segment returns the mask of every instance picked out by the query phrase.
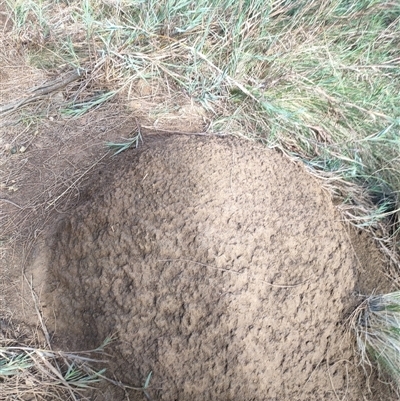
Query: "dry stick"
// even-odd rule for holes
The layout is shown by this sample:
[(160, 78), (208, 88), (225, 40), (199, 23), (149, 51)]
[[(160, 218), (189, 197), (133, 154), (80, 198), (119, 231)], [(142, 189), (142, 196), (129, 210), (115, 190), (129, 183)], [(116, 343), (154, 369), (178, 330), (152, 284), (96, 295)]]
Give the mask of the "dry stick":
[(138, 391), (143, 391), (143, 387), (133, 387), (125, 384), (117, 380), (114, 380), (107, 377), (103, 375), (99, 375), (97, 376), (112, 384), (120, 388), (124, 389), (128, 389)]
[(184, 45), (187, 49), (192, 51), (209, 65), (222, 75), (224, 75), (227, 81), (231, 84), (235, 86), (239, 89), (245, 94), (251, 98), (257, 103), (260, 103), (260, 100), (256, 97), (246, 88), (239, 82), (232, 78), (228, 75), (226, 74), (218, 67), (213, 63), (204, 55), (200, 52), (199, 51), (195, 51), (193, 47), (188, 46)]
[[(36, 352), (36, 353), (44, 365), (48, 368), (49, 372), (53, 373), (54, 375), (54, 379), (58, 378), (60, 382), (69, 392), (74, 401), (78, 401), (78, 400), (75, 395), (75, 393), (73, 389), (66, 379), (63, 376), (45, 357), (38, 352)], [(41, 371), (48, 375), (49, 375), (49, 373), (43, 370)], [(38, 367), (40, 367), (40, 364), (38, 364)]]
[[(239, 275), (244, 275), (241, 272), (233, 270), (214, 267), (209, 265), (198, 262), (192, 260), (184, 259), (166, 259), (162, 260), (157, 260), (160, 262), (187, 262), (196, 264), (201, 266), (204, 267), (225, 272), (233, 273)], [(273, 287), (282, 288), (292, 288), (300, 286), (304, 284), (309, 281), (309, 279), (305, 280), (305, 281), (291, 285), (281, 284), (275, 284), (262, 280), (260, 280), (260, 281), (269, 285)]]
[(53, 358), (58, 357), (64, 358), (75, 359), (86, 362), (106, 362), (105, 360), (101, 360), (87, 357), (81, 356), (81, 354), (88, 354), (96, 352), (96, 349), (85, 351), (78, 351), (74, 353), (65, 352), (61, 351), (56, 351), (38, 348), (33, 347), (21, 346), (10, 346), (4, 351), (4, 348), (0, 348), (4, 352), (8, 352), (9, 353), (15, 351), (22, 351), (28, 353), (39, 352), (43, 355), (48, 356)]
[[(186, 132), (174, 131), (159, 129), (147, 126), (141, 126), (147, 130), (151, 130), (148, 132), (143, 132), (144, 134), (149, 135), (160, 134), (181, 135), (185, 135), (204, 136), (218, 136), (215, 134), (213, 134), (205, 132), (200, 132), (190, 133)], [(220, 136), (222, 135), (217, 135)]]
[(76, 80), (81, 77), (82, 69), (77, 69), (72, 72), (59, 79), (52, 81), (46, 85), (37, 88), (32, 90), (33, 94), (26, 98), (0, 107), (0, 113), (12, 112), (21, 107), (25, 105), (40, 99), (44, 96), (61, 89), (70, 83)]
[(303, 388), (304, 390), (304, 388), (308, 383), (311, 379), (314, 374), (325, 358), (325, 357), (324, 355), (312, 371), (309, 376), (306, 382), (304, 383)]
[[(341, 400), (335, 388), (330, 371), (329, 356), (327, 356), (327, 371), (332, 389), (338, 401), (344, 401), (348, 391), (348, 373), (347, 364), (346, 367), (346, 374), (347, 378), (346, 385), (346, 390), (344, 395)], [(333, 366), (341, 362), (349, 362), (348, 360), (344, 359), (343, 360), (339, 360), (333, 363), (332, 366)]]
[(47, 345), (51, 351), (51, 346), (50, 337), (47, 329), (43, 320), (42, 314), (39, 308), (38, 302), (38, 298), (33, 288), (33, 280), (32, 276), (30, 281), (28, 281), (28, 280), (25, 274), (24, 273), (24, 277), (30, 289), (31, 293), (34, 303), (35, 310), (36, 312), (41, 325), (42, 330), (46, 340)]
[(24, 209), (24, 208), (17, 204), (9, 200), (4, 198), (0, 198), (0, 201), (8, 203), (22, 210)]

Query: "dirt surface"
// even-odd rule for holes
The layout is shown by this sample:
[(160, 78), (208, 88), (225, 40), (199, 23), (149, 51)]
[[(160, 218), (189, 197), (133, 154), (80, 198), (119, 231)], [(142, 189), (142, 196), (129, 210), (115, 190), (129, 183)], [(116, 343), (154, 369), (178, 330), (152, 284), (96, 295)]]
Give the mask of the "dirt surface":
[[(386, 263), (369, 236), (344, 225), (329, 198), (303, 169), (276, 153), (242, 141), (179, 135), (170, 137), (169, 132), (200, 133), (206, 130), (208, 117), (201, 107), (185, 95), (166, 102), (156, 83), (145, 81), (133, 85), (127, 102), (118, 98), (76, 119), (66, 118), (60, 111), (85, 83), (77, 81), (29, 106), (0, 117), (0, 340), (11, 339), (45, 348), (39, 316), (42, 310), (54, 348), (75, 351), (96, 347), (111, 333), (117, 338), (107, 351), (111, 362), (107, 375), (139, 387), (153, 370), (148, 395), (154, 400), (203, 400), (207, 399), (264, 400), (390, 400), (389, 391), (372, 376), (367, 380), (353, 355), (353, 339), (345, 334), (347, 316), (359, 299), (356, 295), (393, 290), (383, 272)], [(32, 89), (48, 83), (69, 70), (49, 71), (39, 68), (28, 40), (15, 43), (4, 2), (0, 0), (0, 107), (30, 95)], [(115, 157), (106, 154), (104, 143), (131, 137), (140, 127), (145, 145)], [(143, 392), (125, 392), (107, 385), (89, 397), (94, 400), (145, 400)], [(32, 289), (41, 301), (35, 309)]]
[[(302, 169), (276, 153), (243, 141), (173, 137), (152, 142), (138, 151), (131, 152), (103, 170), (99, 170), (78, 207), (58, 220), (36, 258), (35, 270), (47, 273), (43, 298), (55, 340), (71, 348), (93, 348), (113, 333), (119, 338), (112, 347), (111, 371), (118, 379), (135, 386), (141, 385), (151, 370), (153, 375), (148, 393), (154, 399), (299, 400), (380, 399), (379, 394), (369, 394), (365, 387), (365, 376), (355, 364), (352, 339), (345, 334), (345, 320), (357, 302), (358, 270), (359, 262), (347, 232), (328, 197)], [(143, 394), (132, 392), (129, 399), (144, 399)], [(115, 393), (104, 399), (116, 399)]]

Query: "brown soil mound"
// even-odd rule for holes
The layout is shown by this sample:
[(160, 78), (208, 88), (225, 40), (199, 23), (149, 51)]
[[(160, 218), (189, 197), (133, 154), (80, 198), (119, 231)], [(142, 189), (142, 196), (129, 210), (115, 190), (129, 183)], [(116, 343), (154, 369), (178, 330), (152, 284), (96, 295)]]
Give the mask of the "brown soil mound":
[[(56, 316), (57, 337), (69, 338), (71, 347), (96, 346), (111, 334), (118, 334), (118, 341), (113, 345), (111, 371), (118, 379), (136, 386), (142, 384), (149, 372), (154, 371), (149, 392), (153, 400), (361, 400), (366, 393), (365, 380), (352, 355), (352, 340), (345, 335), (345, 319), (354, 306), (357, 259), (347, 234), (329, 198), (303, 170), (277, 153), (243, 141), (172, 137), (123, 156), (112, 172), (101, 171), (81, 204), (72, 214), (59, 220), (40, 259), (48, 268), (48, 314)], [(143, 394), (133, 392), (130, 399), (143, 399)]]

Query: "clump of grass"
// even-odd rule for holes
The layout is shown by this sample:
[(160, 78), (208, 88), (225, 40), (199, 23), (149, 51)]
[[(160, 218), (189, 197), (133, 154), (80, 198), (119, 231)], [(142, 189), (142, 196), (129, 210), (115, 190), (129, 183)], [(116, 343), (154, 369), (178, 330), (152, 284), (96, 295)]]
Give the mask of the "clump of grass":
[(152, 372), (148, 374), (142, 386), (134, 387), (112, 379), (106, 376), (106, 368), (98, 369), (99, 364), (103, 365), (108, 362), (94, 356), (104, 354), (105, 348), (113, 341), (113, 337), (109, 337), (97, 348), (92, 350), (76, 352), (53, 351), (51, 347), (41, 348), (19, 344), (16, 340), (2, 340), (0, 344), (0, 400), (18, 400), (25, 401), (29, 399), (62, 401), (71, 400), (75, 401), (82, 400), (91, 400), (89, 390), (94, 389), (99, 382), (107, 383), (125, 390), (141, 391), (150, 400), (149, 391)]
[(363, 302), (356, 310), (351, 319), (352, 327), (356, 335), (357, 346), (361, 356), (361, 361), (364, 366), (377, 366), (379, 372), (385, 376), (390, 376), (398, 390), (400, 390), (400, 291), (394, 292), (382, 295), (374, 295), (366, 298)]
[[(166, 99), (171, 99), (183, 92), (207, 110), (210, 116), (209, 131), (228, 133), (262, 142), (304, 162), (311, 172), (322, 178), (334, 195), (342, 199), (341, 209), (350, 221), (362, 228), (380, 229), (382, 244), (394, 260), (399, 251), (396, 240), (399, 234), (400, 152), (400, 61), (397, 50), (400, 45), (400, 4), (396, 2), (378, 2), (374, 0), (295, 1), (277, 0), (267, 4), (262, 0), (240, 2), (232, 0), (181, 0), (144, 1), (71, 0), (67, 2), (6, 0), (15, 23), (14, 34), (29, 43), (28, 49), (37, 65), (48, 65), (42, 55), (51, 53), (61, 67), (82, 68), (87, 72), (79, 90), (107, 87), (131, 97), (137, 80), (145, 80), (160, 89)], [(67, 105), (62, 111), (69, 116), (78, 117), (108, 100), (107, 95), (93, 101)]]
[(112, 142), (107, 142), (106, 145), (109, 149), (114, 151), (114, 156), (132, 147), (138, 148), (140, 141), (142, 141), (142, 137), (140, 132), (138, 132), (137, 135), (132, 138), (129, 138), (124, 141), (126, 142), (118, 142), (120, 143)]
[(16, 345), (8, 345), (0, 348), (0, 381), (2, 389), (0, 399), (9, 400), (26, 400), (27, 395), (35, 395), (35, 399), (58, 400), (70, 400), (87, 399), (83, 390), (89, 390), (95, 384), (104, 379), (105, 369), (96, 370), (92, 366), (101, 362), (90, 355), (102, 352), (111, 339), (107, 339), (101, 346), (94, 350), (83, 352), (73, 353)]
[(61, 114), (67, 117), (76, 118), (81, 116), (85, 114), (90, 110), (94, 110), (100, 107), (104, 103), (108, 101), (114, 97), (116, 93), (115, 91), (108, 92), (102, 93), (80, 102), (76, 101), (71, 102), (64, 107), (64, 108), (60, 110)]

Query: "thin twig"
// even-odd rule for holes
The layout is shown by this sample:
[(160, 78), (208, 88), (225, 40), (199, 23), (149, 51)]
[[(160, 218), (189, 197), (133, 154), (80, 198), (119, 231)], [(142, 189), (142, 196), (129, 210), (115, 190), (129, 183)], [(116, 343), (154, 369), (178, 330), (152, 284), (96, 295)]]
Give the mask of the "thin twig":
[[(185, 259), (163, 259), (157, 261), (162, 262), (184, 262), (197, 264), (197, 265), (219, 271), (226, 272), (239, 275), (243, 275), (243, 273), (234, 270), (228, 269), (219, 268), (202, 263), (191, 260)], [(304, 284), (310, 280), (308, 278), (304, 281), (299, 283), (293, 284), (275, 284), (262, 280), (258, 280), (273, 287), (282, 288), (292, 288), (300, 286)]]
[(33, 288), (32, 277), (30, 281), (29, 282), (27, 278), (24, 273), (24, 277), (29, 287), (34, 303), (35, 310), (41, 325), (42, 330), (46, 340), (47, 345), (51, 351), (51, 343), (49, 334), (47, 328), (44, 323), (41, 311), (40, 311), (38, 303), (38, 298)]
[(0, 201), (8, 203), (22, 210), (24, 210), (24, 207), (22, 207), (19, 205), (15, 203), (14, 202), (4, 198), (0, 198)]
[(21, 99), (15, 102), (10, 103), (0, 107), (0, 113), (12, 112), (23, 106), (38, 100), (47, 95), (51, 93), (59, 90), (65, 87), (65, 86), (81, 77), (82, 69), (77, 69), (72, 72), (59, 79), (52, 81), (45, 85), (32, 90), (33, 94), (28, 97), (24, 99)]
[(160, 129), (148, 126), (143, 126), (143, 125), (140, 127), (146, 129), (143, 133), (147, 135), (158, 134), (180, 135), (184, 135), (205, 136), (222, 136), (222, 135), (204, 132), (197, 132), (193, 133), (187, 132), (175, 131)]

